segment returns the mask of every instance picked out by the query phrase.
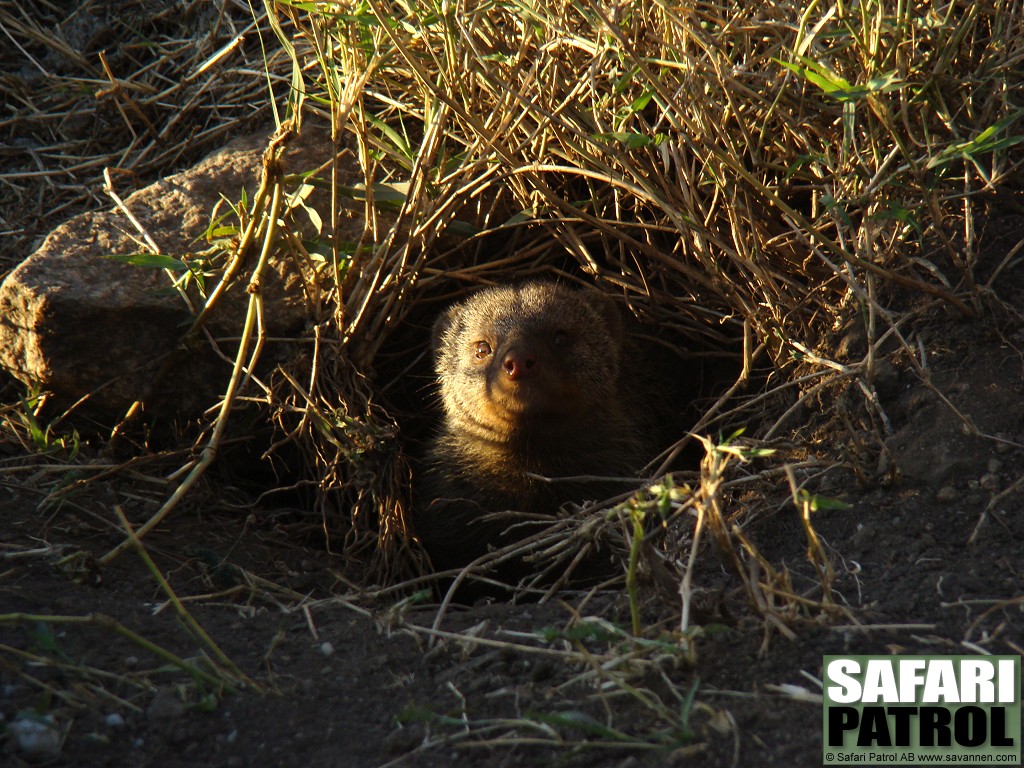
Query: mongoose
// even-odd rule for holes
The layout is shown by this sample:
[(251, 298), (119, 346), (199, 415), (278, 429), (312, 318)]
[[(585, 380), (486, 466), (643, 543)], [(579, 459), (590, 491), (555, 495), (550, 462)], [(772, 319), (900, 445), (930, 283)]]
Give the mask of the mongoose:
[(564, 502), (604, 498), (630, 488), (610, 478), (631, 477), (654, 456), (642, 404), (650, 405), (650, 392), (642, 392), (643, 364), (625, 338), (622, 319), (613, 300), (593, 289), (576, 290), (546, 281), (486, 288), (447, 309), (433, 328), (433, 352), (444, 415), (440, 433), (429, 448), (414, 521), (417, 533), (438, 569), (464, 565), (494, 547), (523, 536), (508, 533), (509, 520), (481, 521), (486, 514), (510, 509), (526, 513), (552, 513)]

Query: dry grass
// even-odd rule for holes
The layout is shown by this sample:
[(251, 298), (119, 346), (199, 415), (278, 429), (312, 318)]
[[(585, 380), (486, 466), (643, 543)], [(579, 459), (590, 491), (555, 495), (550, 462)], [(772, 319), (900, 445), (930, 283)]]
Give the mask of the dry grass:
[[(874, 362), (881, 343), (899, 341), (906, 296), (921, 297), (969, 317), (981, 311), (986, 292), (977, 286), (975, 229), (979, 212), (1019, 169), (1017, 107), (1009, 81), (1022, 52), (1019, 3), (939, 11), (929, 7), (766, 4), (646, 2), (610, 8), (587, 2), (424, 4), (367, 1), (308, 7), (300, 2), (281, 6), (298, 29), (296, 70), (305, 74), (300, 116), (307, 127), (324, 119), (363, 177), (356, 189), (337, 189), (361, 210), (366, 226), (358, 248), (344, 252), (334, 243), (334, 263), (343, 265), (335, 353), (316, 370), (326, 379), (290, 397), (304, 417), (318, 413), (317, 423), (290, 432), (304, 446), (325, 492), (354, 521), (352, 541), (379, 537), (386, 562), (395, 564), (408, 501), (404, 463), (387, 449), (393, 424), (361, 377), (379, 358), (396, 328), (428, 315), (436, 298), (527, 274), (555, 273), (597, 284), (649, 322), (669, 326), (696, 347), (727, 350), (729, 340), (745, 340), (744, 370), (773, 371), (764, 390), (723, 400), (707, 410), (695, 431), (714, 435), (734, 424), (749, 424), (752, 437), (770, 441), (795, 437), (788, 418), (796, 408), (848, 388), (859, 395), (863, 418), (884, 431), (888, 421), (873, 391)], [(802, 510), (801, 485), (838, 457), (798, 439), (792, 497)], [(852, 320), (867, 336), (866, 355), (835, 361), (827, 337)], [(823, 578), (827, 573), (807, 514), (810, 551)], [(611, 533), (626, 554), (633, 527), (626, 522)], [(788, 496), (775, 464), (770, 485)], [(378, 459), (368, 489), (366, 456)], [(549, 541), (531, 543), (535, 552), (554, 550)], [(745, 517), (732, 499), (729, 517)]]
[[(107, 165), (142, 176), (212, 147), (251, 117), (268, 113), (267, 83), (283, 98), (273, 112), (287, 129), (329, 133), (339, 160), (313, 180), (330, 188), (335, 202), (315, 244), (293, 237), (292, 210), (281, 203), (296, 182), (268, 158), (261, 197), (242, 216), (240, 241), (226, 263), (241, 263), (247, 249), (284, 249), (318, 269), (315, 303), (324, 309), (307, 354), (276, 376), (270, 391), (258, 395), (284, 444), (301, 455), (325, 527), (356, 566), (391, 584), (424, 567), (408, 537), (410, 470), (399, 443), (402, 403), (389, 379), (418, 369), (407, 328), (426, 325), (443, 302), (477, 285), (542, 273), (595, 284), (683, 347), (742, 363), (743, 372), (693, 427), (697, 435), (721, 435), (745, 425), (751, 450), (771, 445), (787, 449), (757, 469), (688, 476), (693, 494), (670, 519), (684, 528), (705, 499), (724, 506), (721, 536), (743, 551), (741, 523), (761, 511), (720, 492), (758, 480), (805, 511), (815, 501), (800, 489), (840, 458), (791, 425), (795, 411), (843, 390), (857, 395), (856, 415), (843, 414), (828, 428), (854, 433), (856, 420), (884, 434), (889, 422), (871, 386), (879, 348), (899, 342), (909, 295), (968, 316), (982, 311), (992, 280), (978, 286), (975, 219), (1020, 166), (1012, 77), (1022, 52), (1019, 2), (972, 9), (869, 6), (647, 2), (609, 9), (589, 2), (425, 4), (279, 2), (272, 17), (238, 2), (222, 2), (183, 22), (142, 1), (114, 21), (90, 27), (112, 35), (128, 24), (148, 46), (125, 45), (94, 61), (67, 42), (97, 9), (87, 5), (65, 19), (54, 6), (31, 15), (8, 3), (0, 7), (0, 25), (19, 49), (3, 87), (19, 106), (6, 124), (22, 143), (34, 143), (39, 172), (0, 174), (21, 207), (43, 200), (43, 189)], [(599, 531), (584, 517), (559, 523), (530, 546), (559, 572), (597, 542), (619, 550), (635, 577), (646, 502), (638, 498)], [(203, 436), (207, 451), (161, 514), (167, 514), (213, 458), (236, 398), (254, 399), (240, 384), (260, 356), (258, 296), (254, 299), (227, 400)], [(866, 353), (836, 360), (830, 334), (854, 326), (866, 337)], [(121, 129), (98, 137), (72, 127), (115, 109)], [(824, 579), (828, 571), (806, 512), (810, 553)], [(672, 531), (659, 542), (671, 571), (677, 554), (664, 544), (689, 538)], [(56, 205), (82, 206), (81, 185), (71, 185)], [(865, 477), (879, 439), (851, 467)], [(191, 22), (201, 34), (180, 36)]]
[(0, 269), (30, 252), (33, 241), (58, 222), (82, 210), (109, 205), (98, 182), (104, 168), (113, 168), (122, 187), (140, 186), (195, 161), (239, 135), (267, 122), (271, 109), (267, 83), (281, 92), (290, 61), (276, 45), (266, 50), (260, 41), (273, 43), (263, 11), (256, 15), (243, 0), (224, 0), (190, 5), (188, 10), (154, 0), (125, 0), (116, 6), (91, 0), (71, 6), (42, 0), (38, 3), (0, 2), (0, 38), (5, 41), (0, 58), (0, 90), (6, 98), (0, 121)]

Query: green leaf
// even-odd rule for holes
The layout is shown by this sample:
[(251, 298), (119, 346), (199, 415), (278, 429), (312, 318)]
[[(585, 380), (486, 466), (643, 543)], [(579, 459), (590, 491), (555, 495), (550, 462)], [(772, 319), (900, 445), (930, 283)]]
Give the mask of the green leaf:
[(447, 226), (447, 233), (461, 237), (471, 237), (479, 234), (482, 230), (478, 227), (468, 222), (460, 220), (454, 220)]
[(553, 642), (560, 639), (564, 639), (576, 642), (582, 642), (587, 641), (591, 642), (608, 643), (622, 639), (627, 635), (619, 628), (591, 621), (585, 621), (567, 628), (560, 628), (546, 627), (541, 630), (541, 635), (546, 642)]
[(160, 254), (144, 253), (136, 253), (132, 254), (105, 254), (104, 257), (112, 260), (139, 267), (150, 268), (167, 269), (182, 272), (187, 271), (188, 266), (180, 260), (174, 257)]
[[(374, 204), (397, 208), (406, 200), (410, 186), (409, 182), (397, 182), (392, 184), (376, 183), (371, 186)], [(363, 202), (367, 199), (366, 188), (365, 184), (358, 184), (351, 187), (341, 187), (339, 191), (344, 195), (358, 202)]]
[(876, 76), (863, 85), (854, 85), (822, 64), (805, 57), (799, 57), (799, 63), (787, 62), (777, 58), (772, 60), (816, 86), (824, 93), (840, 102), (848, 102), (862, 99), (870, 94), (893, 91), (902, 87), (903, 81), (898, 78), (895, 71)]
[(981, 131), (971, 140), (948, 146), (937, 155), (929, 160), (926, 167), (930, 169), (938, 168), (956, 159), (974, 160), (977, 156), (993, 153), (1024, 141), (1024, 137), (1018, 134), (1010, 135), (1001, 135), (1024, 114), (1024, 110), (1019, 110), (1013, 114)]
[(632, 131), (615, 131), (591, 135), (591, 140), (607, 143), (618, 143), (623, 145), (629, 149), (635, 149), (653, 145), (657, 146), (665, 140), (664, 134), (656, 134), (652, 136)]
[(67, 658), (61, 648), (56, 635), (50, 625), (45, 622), (39, 621), (35, 625), (32, 635), (35, 646), (38, 650), (64, 658)]
[(581, 730), (589, 735), (616, 741), (631, 742), (637, 741), (637, 739), (615, 729), (608, 727), (585, 713), (577, 711), (570, 711), (556, 714), (530, 713), (531, 719), (544, 724), (565, 728), (573, 728)]
[(828, 94), (849, 91), (855, 88), (848, 81), (832, 72), (823, 65), (805, 57), (799, 57), (800, 63), (787, 62), (779, 59), (773, 59), (777, 63), (815, 85)]
[(867, 82), (866, 87), (869, 91), (874, 93), (895, 91), (902, 87), (903, 83), (897, 76), (897, 72), (895, 70), (873, 78)]
[(637, 65), (631, 68), (620, 77), (613, 86), (612, 93), (615, 96), (622, 94), (632, 83), (635, 77), (641, 68)]
[(902, 223), (907, 224), (914, 228), (919, 234), (923, 234), (923, 227), (916, 217), (914, 210), (903, 206), (894, 201), (888, 201), (885, 208), (877, 210), (869, 216), (869, 220), (876, 221), (898, 221)]
[(391, 143), (397, 152), (409, 160), (412, 160), (414, 156), (409, 143), (407, 139), (394, 128), (381, 120), (371, 115), (367, 117), (367, 121), (372, 125), (378, 128), (381, 132)]
[(505, 226), (513, 225), (535, 220), (538, 218), (537, 210), (533, 209), (524, 209), (514, 214), (504, 222)]
[(207, 233), (207, 238), (209, 242), (233, 237), (239, 234), (239, 230), (237, 226), (231, 225), (224, 225), (211, 228)]
[(843, 501), (813, 494), (812, 494), (802, 488), (799, 494), (801, 501), (808, 502), (812, 511), (829, 510), (845, 510), (850, 509), (852, 505)]

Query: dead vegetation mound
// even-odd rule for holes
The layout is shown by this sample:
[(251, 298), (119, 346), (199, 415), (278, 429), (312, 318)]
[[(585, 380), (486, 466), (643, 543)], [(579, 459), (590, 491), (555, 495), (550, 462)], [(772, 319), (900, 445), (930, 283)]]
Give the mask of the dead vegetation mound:
[[(244, 117), (264, 110), (267, 73), (273, 90), (287, 78), (278, 131), (266, 155), (259, 193), (233, 208), (238, 236), (223, 244), (221, 282), (249, 281), (250, 311), (235, 348), (233, 374), (209, 424), (202, 425), (184, 481), (147, 526), (164, 519), (215, 459), (233, 413), (243, 403), (273, 425), (267, 459), (301, 475), (288, 486), (304, 486), (333, 544), (369, 580), (395, 582), (426, 567), (409, 527), (410, 446), (429, 424), (414, 413), (431, 400), (424, 332), (443, 305), (478, 286), (540, 275), (597, 286), (693, 360), (714, 386), (679, 448), (710, 435), (702, 470), (658, 484), (606, 517), (571, 517), (554, 524), (534, 550), (561, 568), (584, 548), (599, 546), (619, 554), (633, 578), (642, 565), (673, 580), (695, 517), (709, 515), (739, 574), (757, 557), (741, 526), (768, 505), (730, 491), (760, 478), (805, 513), (812, 557), (823, 573), (820, 598), (828, 604), (827, 558), (815, 548), (809, 508), (816, 502), (802, 489), (838, 464), (866, 477), (881, 467), (888, 420), (875, 388), (884, 351), (900, 345), (913, 297), (914, 312), (935, 308), (972, 318), (986, 310), (993, 283), (1007, 263), (980, 265), (976, 235), (986, 209), (1020, 166), (1018, 113), (1008, 86), (1023, 44), (1017, 5), (943, 9), (874, 5), (801, 8), (793, 4), (695, 3), (671, 6), (654, 0), (612, 8), (590, 3), (420, 5), (372, 1), (316, 5), (281, 2), (249, 24), (223, 3), (195, 52), (164, 38), (154, 67), (135, 67), (135, 74), (93, 73), (107, 84), (99, 101), (117, 108), (130, 143), (118, 157), (90, 142), (75, 148), (82, 169), (115, 162), (126, 171), (212, 142)], [(309, 267), (317, 278), (306, 283), (308, 299), (321, 310), (291, 364), (279, 368), (262, 390), (248, 377), (261, 352), (260, 278), (269, 253), (282, 252)], [(311, 169), (284, 168), (279, 154), (295, 132), (322, 131), (336, 149), (334, 163)], [(75, 54), (45, 40), (38, 22), (4, 10), (5, 29), (73, 62)], [(329, 189), (335, 204), (326, 218), (294, 203), (306, 185)], [(210, 119), (207, 128), (149, 114), (169, 102)], [(751, 601), (764, 606), (764, 590), (788, 591), (784, 572), (750, 580)], [(661, 522), (656, 547), (640, 546), (651, 519)], [(837, 392), (854, 403), (842, 414), (827, 412)], [(55, 114), (53, 94), (44, 89), (31, 94)], [(200, 318), (214, 310), (220, 289), (211, 290)], [(36, 69), (50, 74), (45, 59), (29, 56)], [(9, 174), (3, 181), (16, 186), (28, 177)], [(134, 53), (120, 51), (126, 73)]]

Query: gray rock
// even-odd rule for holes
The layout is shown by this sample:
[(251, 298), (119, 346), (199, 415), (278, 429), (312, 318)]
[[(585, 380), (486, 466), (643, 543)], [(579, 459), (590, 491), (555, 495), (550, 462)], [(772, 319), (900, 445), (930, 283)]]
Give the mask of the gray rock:
[(177, 719), (185, 713), (186, 705), (174, 690), (169, 688), (161, 688), (147, 706), (146, 717), (151, 721), (164, 721)]
[[(146, 394), (156, 372), (171, 358), (175, 361), (157, 391), (148, 393), (147, 407), (155, 406), (176, 416), (193, 414), (212, 406), (225, 389), (234, 355), (248, 303), (246, 273), (229, 289), (207, 327), (214, 339), (223, 339), (220, 356), (205, 339), (172, 358), (194, 316), (182, 298), (172, 289), (164, 270), (129, 265), (107, 258), (112, 254), (136, 254), (146, 251), (128, 218), (117, 210), (79, 215), (54, 230), (37, 250), (8, 275), (0, 287), (0, 366), (23, 382), (51, 393), (62, 408), (86, 397), (82, 410), (109, 423), (118, 419), (135, 400)], [(204, 235), (220, 197), (237, 202), (244, 188), (251, 199), (258, 185), (265, 135), (239, 140), (185, 172), (171, 176), (129, 196), (125, 203), (164, 255), (177, 256), (205, 249)], [(288, 260), (276, 259), (262, 282), (267, 336), (295, 337), (306, 324), (306, 305), (299, 269)], [(285, 163), (290, 173), (309, 170), (330, 158), (330, 142), (303, 137), (290, 143)], [(271, 346), (262, 360), (268, 362), (288, 355), (285, 345)], [(194, 288), (188, 294), (197, 310), (205, 301)], [(317, 200), (315, 192), (311, 204), (326, 211), (326, 200)]]
[(37, 715), (33, 713), (20, 713), (6, 728), (7, 736), (15, 753), (25, 759), (34, 762), (55, 759), (60, 753), (63, 745), (64, 735), (52, 715)]

